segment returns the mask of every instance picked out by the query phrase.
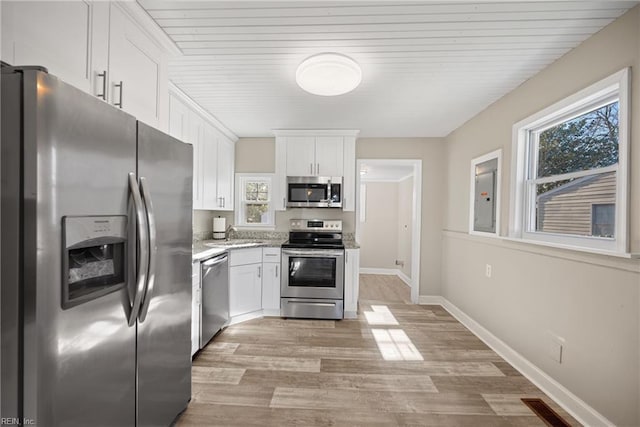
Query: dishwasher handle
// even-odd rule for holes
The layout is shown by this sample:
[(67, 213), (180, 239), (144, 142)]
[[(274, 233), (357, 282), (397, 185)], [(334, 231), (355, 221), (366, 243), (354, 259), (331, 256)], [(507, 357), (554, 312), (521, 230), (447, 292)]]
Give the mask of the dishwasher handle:
[(212, 259), (206, 261), (201, 264), (205, 267), (212, 267), (227, 261), (229, 255), (225, 254), (224, 255), (212, 258)]

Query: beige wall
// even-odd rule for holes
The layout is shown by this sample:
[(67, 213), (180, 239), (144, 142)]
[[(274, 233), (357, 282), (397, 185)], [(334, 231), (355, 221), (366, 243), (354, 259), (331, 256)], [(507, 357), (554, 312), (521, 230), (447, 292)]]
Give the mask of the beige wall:
[(445, 164), (445, 147), (444, 138), (358, 138), (356, 145), (356, 159), (417, 159), (422, 160), (422, 199), (420, 284), (419, 295), (441, 295), (441, 275), (442, 209), (441, 202), (445, 196), (445, 189), (443, 183), (446, 169)]
[[(510, 346), (613, 422), (620, 425), (640, 425), (640, 275), (639, 260), (627, 260), (595, 255), (589, 256), (569, 251), (546, 249), (538, 246), (511, 243), (467, 235), (469, 204), (469, 166), (472, 158), (499, 148), (503, 148), (502, 217), (501, 235), (507, 232), (511, 166), (512, 124), (627, 66), (633, 66), (632, 96), (631, 235), (632, 250), (640, 253), (640, 102), (640, 7), (636, 7), (450, 134), (446, 140), (446, 169), (440, 182), (445, 183), (444, 230), (442, 258), (442, 295)], [(563, 364), (556, 363), (548, 355), (549, 331), (565, 339)], [(485, 264), (493, 264), (493, 277), (487, 280), (484, 274)]]
[(275, 173), (275, 138), (241, 138), (236, 142), (235, 149), (235, 173)]
[(413, 177), (410, 177), (398, 183), (398, 221), (397, 225), (398, 231), (397, 254), (397, 258), (405, 263), (403, 266), (397, 266), (398, 269), (408, 277), (411, 278), (412, 236), (412, 218), (413, 196)]
[(398, 182), (366, 182), (366, 221), (360, 223), (360, 268), (369, 268), (396, 269), (395, 261), (397, 257), (398, 235)]

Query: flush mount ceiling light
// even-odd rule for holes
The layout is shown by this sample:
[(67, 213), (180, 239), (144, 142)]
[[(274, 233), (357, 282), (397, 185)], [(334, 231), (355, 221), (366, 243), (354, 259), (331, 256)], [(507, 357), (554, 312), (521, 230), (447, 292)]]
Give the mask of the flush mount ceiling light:
[(362, 77), (362, 72), (360, 66), (352, 59), (344, 55), (336, 53), (321, 53), (310, 57), (303, 61), (298, 67), (296, 73), (296, 83), (304, 90), (315, 95), (326, 96), (334, 96), (344, 94), (353, 90), (361, 83)]

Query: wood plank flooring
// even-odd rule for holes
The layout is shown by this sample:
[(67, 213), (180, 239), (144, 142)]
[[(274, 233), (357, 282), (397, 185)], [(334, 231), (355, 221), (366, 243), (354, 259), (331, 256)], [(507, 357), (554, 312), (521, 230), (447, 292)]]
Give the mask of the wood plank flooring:
[(257, 319), (227, 328), (195, 357), (192, 374), (192, 402), (177, 421), (177, 426), (470, 426), (510, 426), (546, 426), (520, 399), (524, 397), (540, 397), (572, 425), (580, 425), (549, 398), (496, 354), (441, 307), (411, 305), (409, 288), (395, 276), (361, 275), (359, 315), (357, 320), (319, 321), (272, 318)]

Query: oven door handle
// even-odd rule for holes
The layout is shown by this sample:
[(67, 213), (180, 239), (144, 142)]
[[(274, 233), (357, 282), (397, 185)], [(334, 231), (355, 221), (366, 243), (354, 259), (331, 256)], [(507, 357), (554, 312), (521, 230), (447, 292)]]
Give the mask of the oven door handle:
[(305, 256), (318, 257), (340, 257), (344, 256), (344, 251), (336, 250), (300, 250), (282, 249), (282, 254), (287, 255)]

